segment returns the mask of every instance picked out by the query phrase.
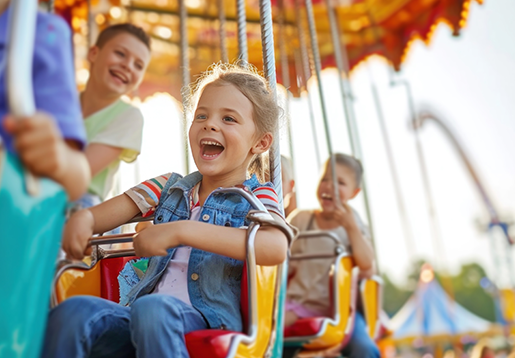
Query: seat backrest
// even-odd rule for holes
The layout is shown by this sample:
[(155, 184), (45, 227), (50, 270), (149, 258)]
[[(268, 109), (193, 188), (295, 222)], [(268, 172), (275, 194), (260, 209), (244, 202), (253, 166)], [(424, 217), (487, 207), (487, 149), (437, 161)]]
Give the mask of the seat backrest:
[(124, 267), (130, 260), (136, 259), (136, 257), (120, 257), (118, 258), (112, 258), (101, 260), (100, 264), (101, 272), (100, 289), (101, 287), (101, 297), (117, 303), (119, 303), (120, 299), (118, 276), (120, 272)]
[[(331, 296), (332, 306), (336, 308), (336, 313), (335, 317), (327, 318), (327, 323), (324, 330), (321, 335), (302, 346), (306, 349), (327, 349), (339, 345), (343, 346), (350, 337), (352, 331), (355, 308), (358, 272), (350, 256), (341, 256), (336, 259), (333, 268), (334, 272), (329, 285)], [(334, 295), (337, 290), (338, 296)]]

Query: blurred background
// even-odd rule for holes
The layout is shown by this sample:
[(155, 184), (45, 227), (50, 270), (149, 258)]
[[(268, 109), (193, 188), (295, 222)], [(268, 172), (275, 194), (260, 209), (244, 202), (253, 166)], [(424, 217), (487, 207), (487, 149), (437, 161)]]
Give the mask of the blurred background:
[[(367, 218), (362, 194), (351, 203), (365, 220), (372, 225), (379, 269), (384, 280), (383, 307), (392, 318), (424, 284), (419, 279), (424, 263), (431, 263), (435, 279), (447, 293), (441, 300), (454, 300), (475, 316), (507, 327), (515, 282), (512, 247), (507, 243), (515, 213), (515, 166), (511, 157), (515, 151), (515, 43), (514, 2), (510, 0), (460, 1), (359, 0), (334, 2), (351, 70), (348, 81), (360, 139), (371, 211), (371, 222)], [(85, 54), (100, 30), (109, 24), (131, 21), (147, 30), (153, 37), (153, 59), (144, 82), (131, 101), (139, 104), (145, 118), (143, 149), (136, 163), (122, 165), (119, 177), (118, 192), (148, 178), (171, 171), (183, 173), (185, 169), (182, 109), (180, 91), (182, 84), (179, 23), (177, 3), (168, 0), (114, 1), (55, 0), (55, 9), (73, 26), (78, 85), (83, 86), (89, 75)], [(311, 64), (307, 83), (302, 68), (302, 46), (297, 29), (295, 2), (274, 2), (278, 80), (289, 88), (280, 87), (281, 100), (288, 111), (281, 132), (281, 152), (293, 158), (298, 208), (313, 208), (317, 206), (315, 193), (321, 161), (327, 157), (317, 80)], [(211, 63), (226, 59), (233, 62), (238, 56), (234, 2), (190, 0), (186, 2), (188, 12), (188, 46), (190, 81)], [(321, 76), (334, 151), (351, 153), (342, 98), (324, 2), (315, 0), (314, 5), (318, 41), (324, 69)], [(425, 357), (442, 356), (458, 342), (467, 350), (482, 335), (478, 332), (468, 335), (451, 331), (446, 338), (427, 345), (420, 331), (388, 354)], [(261, 68), (261, 51), (257, 0), (247, 3), (249, 61)], [(500, 356), (506, 356), (515, 341), (509, 330), (502, 329), (489, 335)], [(224, 3), (227, 54), (220, 47), (220, 3)], [(380, 120), (382, 115), (398, 179), (395, 183)], [(420, 120), (424, 112), (432, 114), (417, 129), (423, 156), (417, 150), (413, 114)], [(455, 143), (468, 159), (477, 176), (472, 176)], [(488, 194), (487, 206), (479, 188)], [(301, 24), (309, 41), (306, 23)], [(400, 189), (400, 201), (394, 185)], [(190, 172), (195, 164), (190, 160)]]

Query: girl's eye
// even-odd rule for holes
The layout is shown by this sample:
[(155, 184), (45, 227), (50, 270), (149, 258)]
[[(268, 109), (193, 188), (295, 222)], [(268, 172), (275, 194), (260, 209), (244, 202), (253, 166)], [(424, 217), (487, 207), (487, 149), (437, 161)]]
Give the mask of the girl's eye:
[(124, 57), (125, 55), (125, 53), (121, 51), (117, 50), (114, 52), (119, 56)]
[(206, 115), (200, 114), (199, 114), (195, 116), (195, 119), (198, 120), (202, 119), (206, 119)]
[(339, 184), (340, 185), (345, 185), (345, 183), (340, 181)]
[(236, 122), (236, 120), (234, 118), (226, 116), (226, 117), (223, 118), (223, 121), (230, 122)]
[(140, 63), (136, 63), (135, 66), (138, 70), (142, 70), (143, 68), (143, 67)]

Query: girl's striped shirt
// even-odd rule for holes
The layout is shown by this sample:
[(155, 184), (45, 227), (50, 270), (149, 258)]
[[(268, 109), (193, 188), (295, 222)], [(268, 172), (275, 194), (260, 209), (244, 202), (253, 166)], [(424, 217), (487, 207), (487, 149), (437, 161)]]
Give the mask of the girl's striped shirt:
[[(141, 211), (143, 217), (147, 217), (153, 215), (159, 203), (161, 193), (167, 181), (171, 177), (171, 172), (163, 175), (147, 180), (126, 191), (125, 194), (129, 196), (135, 203)], [(267, 210), (283, 217), (279, 204), (278, 196), (273, 188), (265, 186), (261, 186), (253, 190), (254, 195), (261, 201)], [(190, 209), (199, 206), (198, 191), (198, 185), (196, 185), (196, 190), (192, 190), (190, 200)]]

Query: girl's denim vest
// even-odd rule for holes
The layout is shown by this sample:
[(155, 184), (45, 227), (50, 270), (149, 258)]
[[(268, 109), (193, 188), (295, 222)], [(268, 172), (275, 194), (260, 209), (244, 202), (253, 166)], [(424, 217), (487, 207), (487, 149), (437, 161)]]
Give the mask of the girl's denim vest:
[[(240, 310), (240, 287), (243, 265), (242, 261), (193, 248), (190, 256), (188, 268), (188, 291), (192, 306), (202, 313), (211, 328), (242, 331), (242, 322)], [(178, 174), (172, 174), (165, 186), (160, 197), (160, 201), (155, 213), (154, 223), (158, 224), (181, 220), (188, 220), (190, 216), (190, 193), (192, 189), (203, 177), (198, 171), (183, 178)], [(238, 228), (249, 224), (246, 217), (251, 208), (250, 204), (240, 196), (233, 194), (210, 194), (201, 209), (200, 220), (207, 223), (218, 225)], [(169, 262), (174, 254), (176, 248), (170, 248), (167, 256), (155, 256), (150, 258), (145, 275), (140, 280), (135, 277), (132, 281), (137, 283), (131, 288), (126, 297), (121, 297), (120, 304), (130, 305), (138, 298), (151, 292), (165, 271)], [(258, 182), (257, 177), (253, 176), (242, 184), (252, 191), (262, 185)], [(130, 283), (131, 278), (125, 277)], [(127, 275), (125, 268), (123, 274)], [(268, 183), (263, 185), (272, 186)]]

